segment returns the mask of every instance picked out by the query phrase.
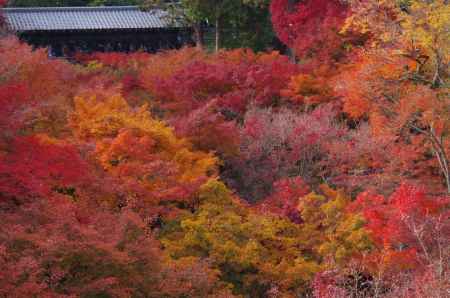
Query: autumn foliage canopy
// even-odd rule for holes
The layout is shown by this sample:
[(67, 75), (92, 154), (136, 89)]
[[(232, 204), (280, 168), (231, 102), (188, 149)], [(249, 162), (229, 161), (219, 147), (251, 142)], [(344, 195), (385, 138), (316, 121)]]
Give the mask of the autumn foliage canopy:
[(291, 58), (275, 51), (255, 53), (247, 49), (223, 50), (213, 54), (194, 48), (148, 53), (97, 53), (76, 55), (76, 62), (48, 59), (45, 49), (34, 49), (11, 36), (0, 38), (0, 277), (0, 297), (371, 297), (447, 297), (450, 286), (450, 125), (449, 72), (449, 7), (447, 1), (406, 1), (272, 0), (270, 7), (273, 24), (280, 40), (291, 49)]

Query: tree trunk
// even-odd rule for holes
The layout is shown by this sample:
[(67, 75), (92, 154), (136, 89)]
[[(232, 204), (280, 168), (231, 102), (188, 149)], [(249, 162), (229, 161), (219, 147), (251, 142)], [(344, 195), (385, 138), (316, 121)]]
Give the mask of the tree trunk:
[(218, 52), (221, 46), (221, 26), (221, 17), (216, 17), (215, 28), (216, 29), (215, 36), (215, 51)]
[(443, 81), (441, 75), (443, 67), (442, 68), (443, 62), (441, 61), (443, 61), (442, 57), (439, 51), (439, 50), (436, 49), (434, 50), (435, 54), (436, 65), (435, 68), (435, 73), (433, 78), (432, 85), (434, 88), (438, 88), (445, 83)]
[(203, 49), (204, 45), (204, 34), (202, 26), (200, 22), (194, 24), (193, 28), (194, 32), (194, 38), (196, 46), (199, 49)]
[(445, 186), (446, 184), (448, 194), (450, 194), (450, 163), (446, 151), (443, 138), (436, 135), (435, 130), (431, 124), (430, 131), (425, 130), (414, 125), (410, 124), (410, 127), (423, 134), (427, 137), (430, 142), (432, 146), (432, 149), (435, 155), (442, 173), (444, 180)]

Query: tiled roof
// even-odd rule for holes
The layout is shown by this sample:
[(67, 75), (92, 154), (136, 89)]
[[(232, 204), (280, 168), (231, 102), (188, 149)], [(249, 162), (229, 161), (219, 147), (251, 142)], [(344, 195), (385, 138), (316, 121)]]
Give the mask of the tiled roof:
[(40, 8), (6, 8), (2, 10), (9, 26), (12, 30), (21, 32), (26, 31), (47, 31), (70, 30), (106, 30), (129, 29), (140, 29), (157, 28), (180, 27), (170, 21), (166, 12), (159, 9), (155, 9), (148, 11), (142, 11), (136, 6), (112, 6), (110, 7), (62, 7)]

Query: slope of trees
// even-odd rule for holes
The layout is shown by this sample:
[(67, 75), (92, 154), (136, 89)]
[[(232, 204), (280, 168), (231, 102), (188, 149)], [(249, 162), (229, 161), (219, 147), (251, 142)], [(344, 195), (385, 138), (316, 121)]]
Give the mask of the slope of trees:
[[(450, 100), (448, 94), (448, 4), (445, 0), (423, 1), (297, 1), (272, 0), (271, 7), (275, 30), (296, 55), (296, 62), (276, 52), (255, 53), (249, 49), (223, 50), (213, 54), (194, 48), (150, 54), (97, 53), (79, 56), (77, 64), (48, 59), (44, 50), (33, 50), (10, 35), (0, 39), (0, 290), (1, 297), (434, 297), (447, 297), (450, 286), (450, 211), (449, 168)], [(268, 4), (264, 1), (249, 1), (251, 5)]]

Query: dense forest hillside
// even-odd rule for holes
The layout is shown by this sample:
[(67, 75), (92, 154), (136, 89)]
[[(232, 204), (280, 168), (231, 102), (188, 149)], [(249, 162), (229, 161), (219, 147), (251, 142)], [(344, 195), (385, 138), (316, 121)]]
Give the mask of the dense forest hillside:
[[(291, 57), (269, 50), (256, 52), (248, 48), (207, 51), (198, 46), (157, 53), (97, 53), (76, 55), (76, 62), (48, 58), (45, 49), (33, 49), (10, 34), (0, 38), (0, 297), (297, 297), (335, 298), (384, 297), (444, 298), (450, 296), (450, 143), (449, 46), (450, 8), (447, 0), (386, 1), (382, 0), (281, 0), (263, 1), (254, 0), (241, 3), (265, 10), (279, 39), (290, 49)], [(222, 1), (225, 7), (240, 1)]]

